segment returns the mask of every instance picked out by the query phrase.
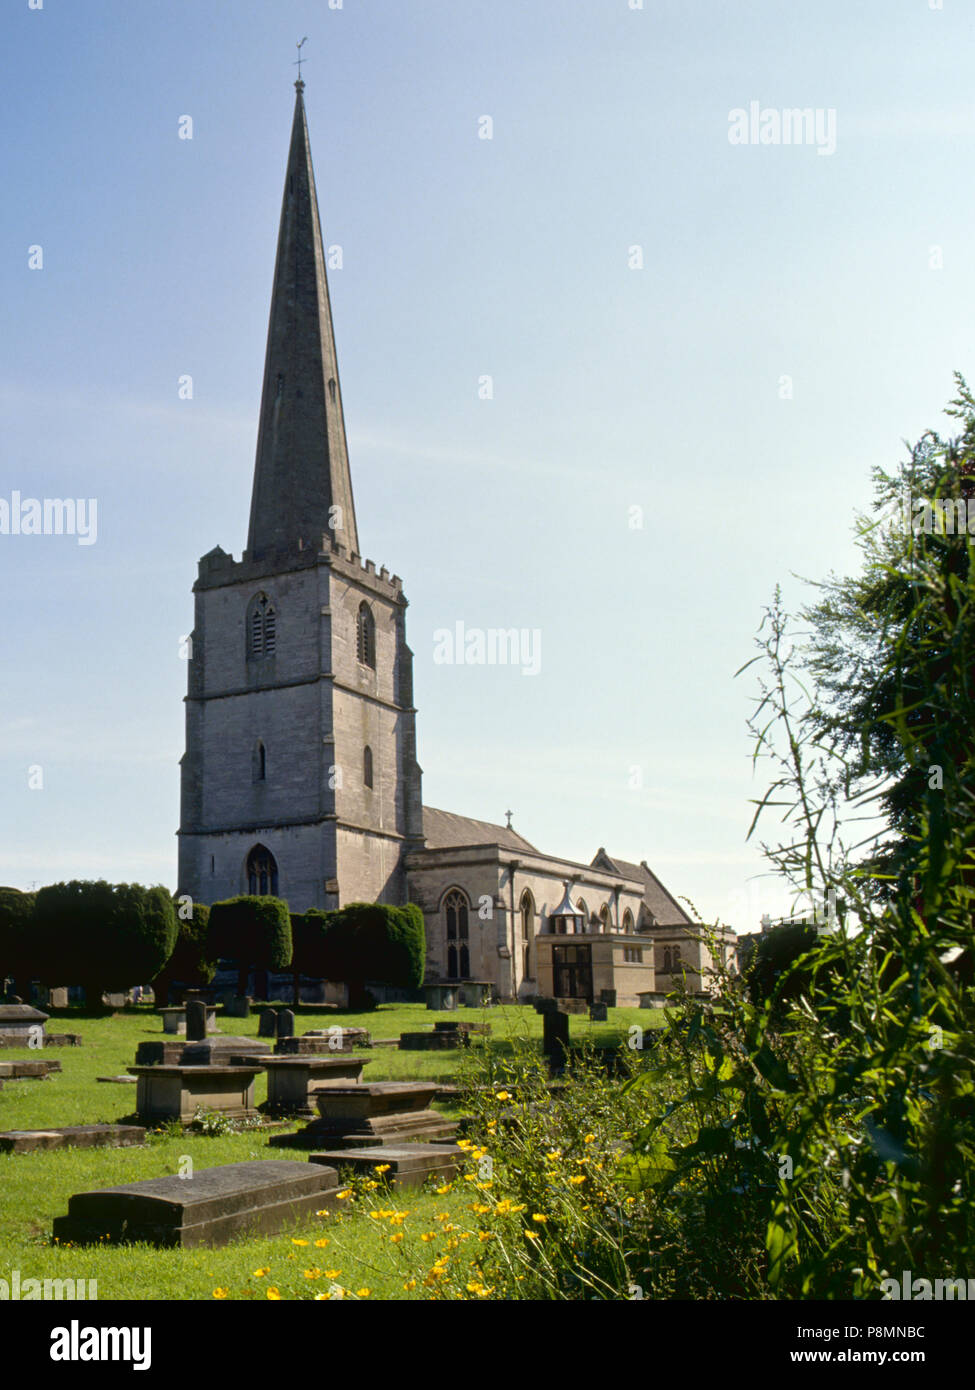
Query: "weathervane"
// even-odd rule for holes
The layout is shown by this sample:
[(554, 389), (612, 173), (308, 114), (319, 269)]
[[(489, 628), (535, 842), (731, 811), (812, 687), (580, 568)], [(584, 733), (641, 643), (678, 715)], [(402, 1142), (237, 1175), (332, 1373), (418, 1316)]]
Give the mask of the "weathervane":
[(293, 65), (298, 67), (298, 82), (301, 83), (301, 64), (304, 61), (301, 54), (301, 50), (305, 42), (307, 42), (307, 35), (298, 43), (296, 45), (299, 55), (297, 62)]

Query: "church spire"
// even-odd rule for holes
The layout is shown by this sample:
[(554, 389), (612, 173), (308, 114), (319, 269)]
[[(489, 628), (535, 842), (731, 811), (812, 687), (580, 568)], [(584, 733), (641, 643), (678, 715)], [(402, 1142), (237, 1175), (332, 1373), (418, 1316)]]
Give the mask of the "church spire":
[(318, 547), (325, 533), (357, 554), (359, 550), (323, 245), (303, 95), (305, 82), (299, 77), (281, 216), (270, 315), (248, 541), (249, 559), (261, 559), (297, 549), (299, 540)]

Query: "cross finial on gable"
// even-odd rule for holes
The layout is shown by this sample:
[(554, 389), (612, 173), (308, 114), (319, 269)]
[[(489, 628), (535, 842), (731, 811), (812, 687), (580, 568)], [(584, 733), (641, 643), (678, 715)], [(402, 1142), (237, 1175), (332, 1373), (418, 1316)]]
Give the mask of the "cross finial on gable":
[(512, 827), (512, 820), (513, 812), (509, 810), (505, 812), (506, 818), (506, 828), (511, 829)]

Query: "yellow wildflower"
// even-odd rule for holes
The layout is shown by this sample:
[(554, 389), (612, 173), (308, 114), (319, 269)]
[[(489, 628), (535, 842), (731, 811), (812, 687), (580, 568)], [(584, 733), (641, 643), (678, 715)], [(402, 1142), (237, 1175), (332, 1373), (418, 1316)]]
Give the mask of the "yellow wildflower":
[(300, 1239), (292, 1238), (292, 1244), (299, 1246), (306, 1246), (310, 1243), (305, 1239)]
[(304, 1277), (309, 1280), (318, 1280), (321, 1276), (321, 1270), (316, 1267), (304, 1270)]
[(274, 1301), (280, 1301), (282, 1296), (276, 1286), (272, 1286), (267, 1288), (267, 1299)]
[(269, 1273), (269, 1267), (261, 1267), (253, 1271), (253, 1277), (257, 1278), (261, 1278), (265, 1276)]
[(545, 1214), (537, 1213), (533, 1213), (532, 1219), (536, 1222), (542, 1224), (546, 1224), (550, 1218)]
[(316, 1248), (325, 1248), (330, 1244), (330, 1240), (327, 1238), (319, 1238), (314, 1243)]
[(229, 1292), (227, 1288), (218, 1287), (213, 1290), (213, 1297), (219, 1300), (226, 1299)]
[(390, 1164), (381, 1164), (376, 1167), (374, 1171), (378, 1174), (384, 1173), (390, 1170), (391, 1166)]
[(571, 1185), (579, 1185), (583, 1183), (587, 1180), (585, 1175), (576, 1175), (569, 1178), (568, 1181)]
[(390, 1236), (390, 1241), (393, 1243), (397, 1243), (401, 1242), (404, 1238), (403, 1232), (396, 1232)]

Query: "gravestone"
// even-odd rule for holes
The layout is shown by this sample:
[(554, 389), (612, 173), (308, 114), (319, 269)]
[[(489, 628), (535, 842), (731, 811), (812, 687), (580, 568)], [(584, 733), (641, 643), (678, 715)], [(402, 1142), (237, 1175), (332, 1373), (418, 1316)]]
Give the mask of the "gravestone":
[(140, 1118), (149, 1120), (175, 1119), (185, 1124), (193, 1120), (198, 1107), (215, 1110), (234, 1118), (248, 1118), (254, 1115), (254, 1081), (261, 1064), (256, 1059), (244, 1067), (221, 1065), (156, 1065), (129, 1067), (130, 1073), (138, 1078), (137, 1111)]
[(258, 1037), (277, 1037), (277, 1015), (275, 1010), (265, 1009), (260, 1012), (258, 1032)]
[[(337, 1168), (348, 1165), (357, 1173), (367, 1177), (377, 1176), (393, 1187), (420, 1187), (427, 1177), (434, 1174), (442, 1180), (449, 1180), (456, 1176), (463, 1164), (463, 1152), (455, 1143), (427, 1144), (418, 1142), (395, 1146), (380, 1145), (367, 1148), (349, 1148), (308, 1154), (311, 1164), (325, 1164)], [(382, 1168), (384, 1172), (376, 1174), (377, 1168)]]
[(600, 990), (600, 1001), (608, 1007), (614, 1008), (617, 1007), (617, 990), (605, 988)]
[(315, 1103), (317, 1091), (323, 1087), (355, 1084), (361, 1081), (363, 1067), (371, 1060), (340, 1052), (329, 1056), (263, 1056), (233, 1055), (230, 1059), (231, 1065), (255, 1065), (266, 1071), (268, 1082), (267, 1100), (260, 1108), (270, 1114), (314, 1118), (317, 1114)]
[(58, 1148), (126, 1147), (144, 1144), (146, 1131), (142, 1127), (130, 1125), (94, 1124), (43, 1130), (15, 1130), (0, 1132), (0, 1152), (18, 1154)]
[(395, 1144), (405, 1140), (445, 1138), (456, 1134), (457, 1123), (428, 1108), (439, 1086), (432, 1082), (377, 1082), (354, 1085), (338, 1085), (320, 1088), (314, 1095), (320, 1118), (295, 1134), (271, 1136), (270, 1146), (338, 1149), (383, 1143), (388, 1140)]
[(10, 1080), (26, 1078), (35, 1079), (47, 1079), (51, 1073), (60, 1072), (62, 1069), (60, 1061), (42, 1060), (20, 1060), (16, 1061), (0, 1061), (0, 1077)]
[(44, 1047), (44, 1026), (50, 1016), (24, 1003), (14, 1005), (0, 1005), (0, 1044), (12, 1047)]
[(569, 1015), (556, 1010), (548, 1010), (543, 1013), (543, 1054), (557, 1064), (563, 1064), (569, 1045)]
[(283, 1009), (278, 1011), (277, 1018), (276, 1037), (280, 1039), (293, 1037), (295, 1033), (295, 1016), (293, 1011), (289, 1009)]
[(58, 1241), (78, 1244), (142, 1242), (165, 1247), (219, 1246), (240, 1235), (274, 1234), (323, 1209), (337, 1207), (338, 1176), (333, 1167), (277, 1160), (260, 1160), (196, 1170), (193, 1178), (165, 1177), (71, 1196), (67, 1215), (54, 1220), (53, 1235)]
[(227, 993), (222, 997), (225, 1017), (248, 1018), (250, 1014), (251, 999), (246, 996), (239, 996)]
[(207, 1005), (200, 999), (188, 999), (185, 1006), (186, 1020), (186, 1039), (188, 1043), (205, 1041), (207, 1036)]
[(589, 1017), (591, 1021), (598, 1022), (606, 1022), (608, 1019), (608, 1007), (606, 1003), (600, 1002), (593, 1002), (589, 1008)]

